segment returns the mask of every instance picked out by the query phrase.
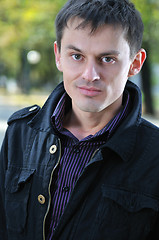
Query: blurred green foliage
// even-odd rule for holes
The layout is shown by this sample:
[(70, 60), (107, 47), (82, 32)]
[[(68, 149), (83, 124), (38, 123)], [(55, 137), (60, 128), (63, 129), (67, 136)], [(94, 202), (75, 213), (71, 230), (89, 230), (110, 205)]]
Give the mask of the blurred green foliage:
[(159, 50), (158, 46), (159, 42), (159, 1), (157, 0), (132, 0), (136, 7), (140, 12), (144, 23), (144, 31), (143, 46), (148, 52), (149, 57), (150, 57), (152, 62), (159, 62)]
[(5, 75), (8, 77), (16, 78), (20, 81), (22, 75), (22, 71), (24, 71), (24, 56), (26, 59), (26, 54), (31, 50), (37, 50), (41, 55), (41, 60), (38, 64), (31, 66), (31, 78), (35, 85), (48, 82), (53, 81), (56, 76), (56, 70), (54, 62), (53, 45), (55, 38), (54, 21), (57, 13), (61, 7), (66, 1), (62, 0), (44, 0), (46, 1), (38, 0), (31, 1), (27, 0), (0, 0), (0, 75)]

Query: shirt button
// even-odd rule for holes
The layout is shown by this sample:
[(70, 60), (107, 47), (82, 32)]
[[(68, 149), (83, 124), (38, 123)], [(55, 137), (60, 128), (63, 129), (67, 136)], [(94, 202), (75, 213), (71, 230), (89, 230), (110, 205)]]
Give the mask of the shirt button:
[(80, 151), (80, 150), (75, 148), (73, 151), (75, 153), (79, 153)]
[(68, 192), (70, 188), (68, 186), (64, 186), (62, 189), (64, 190), (62, 191)]
[(30, 112), (36, 110), (37, 108), (37, 106), (33, 106), (35, 107), (31, 107), (29, 110)]
[(57, 146), (56, 145), (52, 145), (49, 150), (50, 154), (54, 154), (57, 150)]
[(43, 205), (45, 202), (45, 197), (43, 195), (39, 195), (38, 198), (39, 203)]

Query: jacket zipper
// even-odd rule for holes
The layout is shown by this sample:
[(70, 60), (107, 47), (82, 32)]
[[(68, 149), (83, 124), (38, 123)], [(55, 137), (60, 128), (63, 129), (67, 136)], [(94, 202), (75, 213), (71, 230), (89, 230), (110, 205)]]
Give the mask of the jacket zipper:
[(51, 175), (48, 189), (49, 193), (49, 201), (47, 210), (44, 218), (43, 225), (43, 240), (47, 239), (45, 237), (45, 224), (46, 218), (48, 214), (50, 208), (51, 202), (51, 194), (50, 189), (51, 185), (54, 172), (58, 165), (59, 165), (61, 157), (61, 143), (59, 138), (58, 141), (59, 139), (59, 143), (60, 151), (59, 158), (55, 166), (52, 171)]

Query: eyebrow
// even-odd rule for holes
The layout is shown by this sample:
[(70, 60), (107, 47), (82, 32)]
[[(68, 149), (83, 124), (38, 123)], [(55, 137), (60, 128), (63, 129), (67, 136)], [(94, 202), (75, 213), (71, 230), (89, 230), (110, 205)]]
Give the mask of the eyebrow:
[[(109, 50), (111, 51), (101, 53), (100, 55), (99, 53), (99, 56), (103, 56), (116, 55), (120, 55), (120, 52), (116, 50)], [(83, 51), (78, 48), (72, 45), (68, 45), (67, 47), (66, 45), (66, 51), (68, 49), (77, 51), (78, 52), (83, 53), (81, 52)]]
[(68, 45), (67, 47), (66, 45), (66, 50), (69, 49), (77, 51), (82, 53), (82, 51), (78, 48), (72, 45)]

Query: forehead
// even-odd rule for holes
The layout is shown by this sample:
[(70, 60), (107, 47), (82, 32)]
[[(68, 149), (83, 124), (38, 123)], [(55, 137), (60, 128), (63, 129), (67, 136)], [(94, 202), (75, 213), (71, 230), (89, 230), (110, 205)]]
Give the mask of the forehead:
[(99, 32), (104, 30), (105, 27), (110, 28), (115, 31), (114, 32), (118, 33), (120, 30), (120, 35), (122, 32), (124, 36), (125, 32), (125, 31), (120, 24), (102, 24), (102, 25), (97, 27), (97, 28), (93, 26), (93, 23), (91, 22), (86, 23), (84, 19), (77, 17), (72, 17), (72, 18), (68, 20), (66, 27), (64, 28), (64, 32), (66, 29), (79, 30), (86, 30), (88, 34), (93, 35), (97, 33), (95, 32)]
[(92, 33), (92, 25), (88, 23), (85, 27), (79, 27), (82, 25), (80, 25), (83, 21), (84, 20), (76, 17), (69, 20), (64, 30), (63, 35), (61, 42), (61, 48), (63, 45), (70, 44), (76, 45), (79, 49), (83, 48), (89, 50), (89, 49), (93, 49), (101, 51), (109, 49), (114, 50), (118, 50), (123, 48), (124, 47), (129, 49), (130, 51), (129, 46), (127, 41), (125, 38), (125, 32), (122, 27), (118, 25), (113, 26), (115, 25), (106, 24), (99, 27), (94, 31)]

